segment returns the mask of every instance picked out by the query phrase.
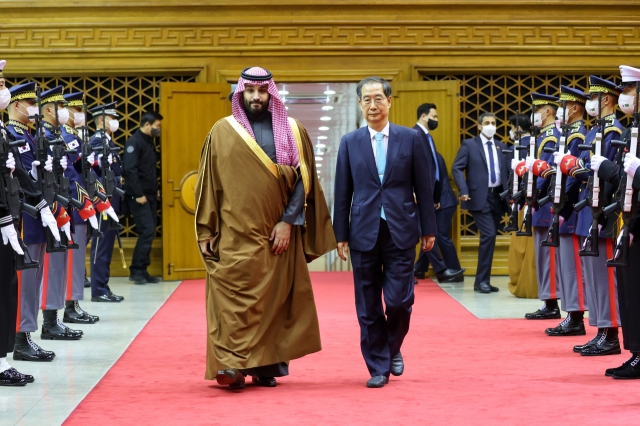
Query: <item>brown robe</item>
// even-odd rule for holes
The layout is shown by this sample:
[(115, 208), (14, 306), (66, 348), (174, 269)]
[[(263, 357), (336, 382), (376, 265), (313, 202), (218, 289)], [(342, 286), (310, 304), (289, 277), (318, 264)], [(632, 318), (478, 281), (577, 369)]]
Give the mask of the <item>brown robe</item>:
[[(203, 145), (196, 189), (196, 232), (198, 241), (213, 239), (213, 257), (203, 257), (207, 270), (206, 303), (208, 334), (206, 379), (214, 379), (218, 370), (229, 368), (245, 369), (286, 362), (321, 350), (318, 320), (307, 263), (334, 249), (337, 245), (324, 195), (317, 177), (312, 144), (305, 129), (297, 122), (293, 123), (300, 153), (300, 177), (294, 167), (274, 164), (248, 133), (241, 136), (232, 123), (239, 124), (228, 117), (214, 125)], [(306, 197), (305, 226), (293, 226), (288, 250), (280, 255), (271, 253), (270, 233), (281, 218), (298, 178), (303, 179)]]
[[(538, 289), (534, 241), (533, 237), (516, 236), (514, 231), (511, 236), (508, 257), (508, 261), (509, 281), (508, 286), (511, 293), (515, 296), (521, 298), (538, 298)], [(523, 222), (524, 210), (519, 212), (519, 223)]]

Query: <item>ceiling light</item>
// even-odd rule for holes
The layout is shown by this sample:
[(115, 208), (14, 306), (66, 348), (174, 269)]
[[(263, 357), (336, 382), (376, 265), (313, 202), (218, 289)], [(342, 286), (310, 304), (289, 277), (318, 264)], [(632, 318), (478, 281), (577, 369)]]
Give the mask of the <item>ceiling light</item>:
[(328, 95), (334, 95), (336, 92), (332, 90), (327, 90), (323, 92), (325, 93), (323, 94)]
[(316, 167), (322, 167), (322, 163), (316, 163)]
[(286, 90), (280, 90), (278, 93), (281, 95), (287, 95), (290, 93)]
[(323, 159), (323, 157), (321, 156), (317, 156), (316, 159), (316, 161), (322, 161)]
[(290, 108), (287, 106), (285, 106), (285, 109), (287, 110)]
[(327, 138), (327, 136), (318, 136), (317, 139), (322, 140), (328, 139)]
[(316, 148), (322, 149), (326, 147), (326, 145), (324, 144), (318, 143), (316, 146)]
[(325, 131), (329, 130), (329, 127), (325, 126), (322, 126), (320, 127), (319, 128), (320, 131)]
[(320, 117), (320, 120), (323, 121), (330, 121), (331, 119), (332, 118), (328, 116), (327, 116)]
[(324, 106), (323, 105), (322, 110), (327, 111), (331, 110), (335, 107), (331, 106)]

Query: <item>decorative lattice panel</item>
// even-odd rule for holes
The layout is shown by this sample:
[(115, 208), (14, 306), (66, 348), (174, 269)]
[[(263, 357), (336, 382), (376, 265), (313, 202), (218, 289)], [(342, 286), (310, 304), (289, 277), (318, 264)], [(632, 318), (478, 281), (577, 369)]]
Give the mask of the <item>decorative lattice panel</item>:
[[(96, 105), (117, 101), (120, 125), (119, 129), (114, 136), (115, 143), (122, 148), (125, 142), (138, 127), (142, 113), (148, 110), (160, 111), (160, 82), (194, 82), (196, 77), (192, 76), (106, 77), (15, 77), (7, 76), (8, 87), (30, 81), (37, 81), (44, 90), (60, 85), (64, 86), (65, 93), (83, 91), (89, 108)], [(126, 237), (137, 237), (136, 229), (131, 217), (124, 217), (120, 219), (124, 226), (121, 236)], [(161, 137), (156, 140), (158, 156), (158, 172), (159, 182), (161, 182), (160, 173)], [(158, 226), (156, 232), (157, 237), (161, 237), (161, 210), (158, 210)], [(93, 133), (94, 129), (93, 122), (89, 117), (88, 122)]]
[[(478, 133), (477, 126), (477, 118), (484, 112), (493, 112), (497, 118), (497, 137), (506, 142), (510, 142), (508, 134), (510, 127), (508, 121), (508, 117), (517, 112), (530, 111), (531, 105), (530, 92), (537, 92), (550, 94), (558, 96), (561, 84), (587, 91), (588, 85), (588, 75), (426, 75), (422, 77), (425, 81), (448, 80), (460, 80), (460, 140), (476, 137)], [(462, 236), (479, 235), (471, 215), (467, 211), (462, 210), (460, 219)], [(600, 75), (598, 76), (619, 83), (621, 78), (617, 75)], [(628, 118), (620, 114), (619, 118), (624, 126), (628, 123)], [(590, 126), (590, 118), (586, 122)], [(507, 220), (506, 215), (503, 222)]]

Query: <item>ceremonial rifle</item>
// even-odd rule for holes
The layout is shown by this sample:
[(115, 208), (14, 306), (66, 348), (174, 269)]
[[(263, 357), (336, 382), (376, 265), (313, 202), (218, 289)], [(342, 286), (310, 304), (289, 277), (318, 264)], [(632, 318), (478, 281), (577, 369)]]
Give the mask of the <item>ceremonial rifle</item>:
[[(618, 211), (622, 211), (622, 217), (623, 225), (617, 240), (612, 259), (607, 259), (607, 266), (612, 267), (629, 267), (630, 223), (636, 217), (638, 210), (638, 194), (635, 194), (632, 186), (633, 180), (624, 172), (615, 198), (616, 202), (604, 209), (607, 216)], [(629, 149), (630, 155), (637, 155), (637, 147), (640, 118), (640, 114), (638, 110), (638, 101), (640, 93), (640, 82), (636, 82), (633, 119)]]
[[(36, 124), (36, 136), (35, 140), (36, 150), (36, 159), (41, 163), (37, 168), (37, 179), (40, 184), (40, 188), (45, 200), (50, 207), (53, 207), (56, 201), (66, 207), (70, 201), (59, 193), (54, 173), (46, 170), (45, 167), (49, 154), (49, 149), (54, 146), (64, 144), (64, 141), (60, 138), (48, 140), (45, 134), (41, 100), (41, 88), (38, 86), (36, 90), (36, 100), (38, 108), (38, 115), (28, 117), (33, 118)], [(47, 244), (46, 249), (46, 253), (57, 252), (62, 252), (66, 251), (66, 246), (56, 240), (48, 226), (46, 229), (46, 240)]]
[[(538, 190), (536, 185), (537, 179), (532, 170), (528, 170), (525, 181), (526, 191), (523, 220), (518, 231), (516, 232), (516, 236), (532, 236), (532, 220), (533, 208), (535, 207), (538, 194)], [(539, 127), (535, 125), (535, 120), (532, 120), (532, 134), (529, 145), (529, 155), (531, 158), (535, 158), (535, 148)], [(532, 107), (532, 118), (534, 115), (534, 107)]]
[[(574, 205), (575, 210), (579, 211), (586, 206), (590, 206), (593, 220), (588, 235), (585, 239), (579, 253), (580, 256), (588, 256), (599, 257), (598, 245), (599, 241), (599, 222), (603, 212), (603, 207), (605, 200), (604, 186), (604, 182), (598, 176), (598, 172), (594, 171), (593, 175), (589, 178), (587, 186), (588, 194), (587, 198)], [(604, 128), (604, 121), (601, 114), (601, 109), (602, 93), (598, 93), (598, 117), (595, 123), (596, 129), (596, 135), (593, 143), (584, 145), (582, 144), (578, 146), (579, 149), (592, 151), (595, 155), (602, 156), (602, 139)]]
[[(518, 214), (518, 202), (524, 195), (524, 191), (520, 189), (520, 181), (516, 172), (512, 170), (510, 174), (510, 184), (508, 190), (500, 194), (501, 198), (503, 199), (509, 198), (511, 206), (511, 211), (509, 217), (509, 221), (503, 230), (506, 232), (519, 231)], [(520, 160), (520, 150), (526, 149), (527, 147), (521, 145), (522, 130), (518, 121), (516, 118), (516, 138), (513, 150), (503, 150), (504, 155), (513, 152), (515, 163), (518, 164)], [(517, 110), (516, 117), (520, 117), (520, 112)]]
[[(546, 239), (541, 242), (541, 245), (547, 247), (559, 247), (559, 221), (560, 213), (563, 208), (567, 198), (565, 191), (566, 185), (566, 180), (567, 176), (561, 173), (561, 164), (556, 164), (556, 171), (553, 198), (553, 209), (554, 217), (548, 231)], [(561, 103), (563, 108), (562, 129), (562, 134), (555, 150), (545, 148), (545, 152), (552, 152), (556, 151), (560, 154), (559, 159), (565, 154), (566, 140), (568, 135), (569, 127), (566, 122), (566, 100)], [(541, 200), (541, 205), (545, 204)], [(549, 196), (544, 198), (551, 198)]]
[[(7, 140), (5, 131), (1, 128), (0, 133), (0, 204), (6, 206), (13, 221), (14, 228), (20, 219), (20, 213), (23, 211), (35, 218), (38, 218), (38, 210), (34, 207), (24, 202), (18, 179), (12, 176), (11, 172), (6, 166), (7, 159), (13, 147), (21, 147), (27, 144), (25, 140), (19, 140), (11, 142)], [(15, 260), (16, 270), (22, 270), (32, 268), (38, 268), (39, 264), (31, 257), (25, 244), (21, 237), (20, 232), (16, 227), (17, 236), (19, 244), (25, 255), (16, 254)]]
[[(81, 137), (82, 141), (81, 166), (81, 171), (84, 185), (89, 198), (92, 202), (96, 196), (102, 201), (107, 201), (107, 195), (96, 189), (96, 176), (92, 169), (92, 165), (88, 161), (89, 156), (91, 155), (93, 151), (88, 139), (88, 127), (86, 123), (87, 111), (87, 104), (83, 103), (83, 111), (85, 115), (85, 125), (79, 128), (78, 131), (82, 133)], [(101, 237), (103, 234), (100, 230), (96, 230), (90, 225), (87, 230), (87, 239)]]

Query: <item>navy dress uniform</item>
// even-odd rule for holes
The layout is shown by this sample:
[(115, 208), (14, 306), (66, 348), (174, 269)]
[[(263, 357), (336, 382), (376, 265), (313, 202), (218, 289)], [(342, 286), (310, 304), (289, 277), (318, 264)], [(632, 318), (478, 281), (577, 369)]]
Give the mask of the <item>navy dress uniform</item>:
[[(77, 340), (82, 337), (82, 331), (71, 330), (63, 324), (57, 317), (57, 311), (64, 308), (64, 298), (66, 286), (66, 252), (46, 253), (46, 229), (35, 219), (27, 215), (23, 215), (24, 225), (24, 240), (32, 257), (40, 263), (39, 269), (31, 269), (23, 272), (24, 281), (34, 281), (36, 285), (27, 287), (31, 288), (35, 287), (36, 292), (25, 296), (22, 305), (22, 311), (21, 331), (33, 332), (37, 325), (37, 303), (41, 301), (41, 307), (43, 314), (42, 339)], [(36, 155), (36, 142), (24, 124), (10, 121), (10, 131), (15, 131), (18, 137), (24, 137), (28, 144), (20, 150), (22, 161), (27, 168), (31, 168), (33, 162), (37, 160)], [(56, 108), (65, 101), (62, 96), (62, 86), (59, 86), (41, 93), (41, 101), (43, 113), (48, 104), (52, 104)], [(70, 218), (65, 208), (56, 202), (52, 207), (59, 227), (68, 222)], [(58, 138), (54, 131), (54, 125), (43, 120), (44, 135), (49, 141)], [(44, 120), (55, 120), (54, 116), (45, 114)], [(44, 167), (43, 163), (38, 167)], [(52, 155), (51, 149), (48, 154)]]
[[(561, 293), (558, 283), (560, 276), (560, 271), (557, 264), (556, 251), (555, 247), (545, 247), (541, 246), (542, 241), (546, 239), (547, 233), (552, 221), (551, 204), (550, 203), (538, 208), (532, 213), (532, 225), (536, 258), (536, 270), (538, 286), (538, 298), (545, 302), (544, 306), (535, 312), (526, 314), (525, 319), (560, 319), (560, 313), (557, 300), (561, 298)], [(553, 122), (541, 128), (536, 141), (536, 163), (545, 166), (541, 167), (534, 166), (533, 171), (538, 177), (537, 187), (540, 199), (547, 193), (553, 172), (551, 166), (553, 157), (551, 153), (545, 152), (544, 148), (554, 148), (562, 135)], [(548, 105), (558, 109), (558, 98), (551, 95), (536, 93), (531, 93), (532, 100), (535, 110)], [(559, 231), (564, 234), (572, 232), (574, 222), (563, 223)]]
[[(93, 324), (100, 318), (90, 314), (80, 307), (79, 301), (84, 299), (84, 284), (86, 257), (87, 235), (87, 221), (94, 224), (97, 229), (96, 209), (86, 189), (82, 176), (82, 161), (87, 161), (82, 156), (82, 141), (78, 136), (76, 129), (70, 124), (73, 120), (61, 126), (61, 135), (64, 140), (68, 150), (75, 150), (76, 153), (67, 154), (69, 165), (64, 173), (70, 182), (70, 192), (69, 196), (78, 201), (82, 205), (82, 209), (73, 209), (71, 214), (73, 226), (73, 240), (79, 246), (79, 250), (69, 250), (67, 264), (67, 283), (65, 309), (63, 322), (67, 323)], [(62, 95), (66, 102), (67, 107), (82, 107), (84, 103), (84, 92), (76, 92)]]
[[(99, 239), (99, 244), (97, 238), (92, 238), (90, 254), (92, 301), (101, 302), (121, 302), (124, 298), (113, 293), (109, 287), (110, 267), (115, 240), (120, 227), (114, 227), (104, 213), (99, 230), (105, 235)], [(104, 116), (102, 120), (103, 126), (91, 137), (90, 142), (93, 149), (100, 149), (103, 145), (103, 141), (106, 137), (111, 148), (116, 147), (111, 135), (117, 130), (117, 120), (118, 114), (116, 109), (117, 103), (112, 103), (96, 106), (89, 109), (90, 114), (95, 118)], [(116, 178), (117, 186), (120, 187), (122, 173), (118, 157), (114, 154), (111, 166)], [(109, 202), (115, 213), (120, 213), (121, 198), (115, 193)], [(94, 169), (101, 182), (102, 180), (102, 170), (99, 163)], [(114, 126), (111, 121), (116, 122)]]
[[(588, 310), (588, 299), (586, 295), (584, 283), (584, 258), (579, 256), (580, 244), (580, 237), (577, 233), (577, 226), (574, 226), (572, 234), (560, 234), (560, 246), (557, 251), (562, 255), (557, 262), (562, 271), (561, 278), (558, 282), (562, 296), (561, 304), (562, 310), (568, 313), (566, 318), (557, 326), (546, 330), (546, 334), (553, 336), (565, 336), (586, 335), (584, 324), (584, 312)], [(560, 102), (566, 102), (566, 114), (562, 113), (567, 119), (568, 133), (566, 140), (566, 156), (564, 156), (561, 165), (555, 164), (555, 172), (567, 175), (565, 192), (569, 196), (561, 215), (565, 221), (570, 220), (576, 222), (578, 213), (574, 210), (573, 206), (577, 201), (580, 182), (576, 180), (575, 174), (587, 171), (584, 167), (575, 167), (567, 166), (567, 160), (576, 159), (584, 152), (579, 149), (579, 145), (584, 144), (586, 133), (587, 133), (584, 120), (584, 107), (588, 97), (580, 90), (561, 85)], [(569, 275), (574, 272), (575, 277), (571, 280)], [(568, 163), (574, 165), (578, 163), (574, 161)]]

